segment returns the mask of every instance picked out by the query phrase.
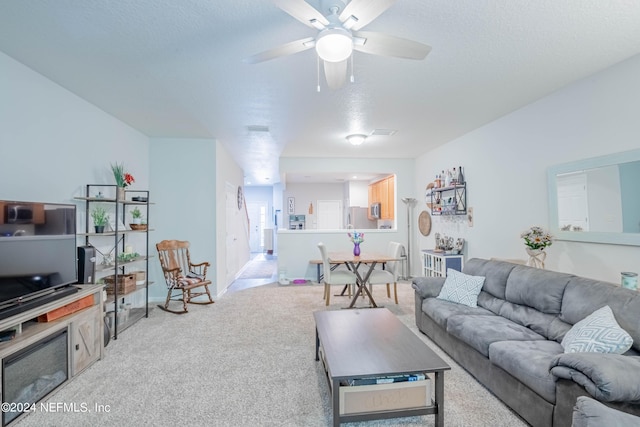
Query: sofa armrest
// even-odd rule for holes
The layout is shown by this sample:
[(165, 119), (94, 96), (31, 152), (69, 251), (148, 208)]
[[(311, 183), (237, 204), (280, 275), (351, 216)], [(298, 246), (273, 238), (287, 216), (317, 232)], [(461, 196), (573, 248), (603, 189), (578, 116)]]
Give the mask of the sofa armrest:
[(598, 400), (609, 402), (640, 402), (640, 356), (626, 356), (617, 354), (587, 353), (563, 353), (553, 358), (550, 365), (550, 372), (557, 377), (571, 380), (584, 387), (589, 394)]
[(419, 277), (412, 280), (412, 286), (421, 297), (423, 299), (431, 297), (437, 297), (440, 292), (446, 278), (440, 277)]
[(573, 414), (572, 427), (597, 427), (606, 426), (631, 427), (640, 425), (640, 417), (614, 409), (586, 396), (580, 396), (577, 399)]

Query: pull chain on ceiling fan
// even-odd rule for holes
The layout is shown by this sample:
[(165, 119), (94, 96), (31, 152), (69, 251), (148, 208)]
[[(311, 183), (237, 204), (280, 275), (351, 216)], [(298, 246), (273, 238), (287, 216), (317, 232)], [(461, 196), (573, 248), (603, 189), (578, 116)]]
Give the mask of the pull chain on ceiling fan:
[(419, 60), (423, 60), (432, 48), (422, 43), (377, 32), (368, 32), (358, 31), (387, 10), (396, 0), (352, 0), (346, 3), (341, 0), (327, 0), (326, 16), (303, 0), (274, 0), (275, 5), (304, 24), (319, 31), (315, 37), (309, 37), (291, 42), (246, 58), (245, 62), (253, 64), (301, 52), (315, 47), (318, 57), (318, 61), (322, 60), (327, 84), (330, 89), (337, 89), (346, 82), (348, 59), (351, 58), (351, 79), (353, 83), (353, 50), (369, 54)]

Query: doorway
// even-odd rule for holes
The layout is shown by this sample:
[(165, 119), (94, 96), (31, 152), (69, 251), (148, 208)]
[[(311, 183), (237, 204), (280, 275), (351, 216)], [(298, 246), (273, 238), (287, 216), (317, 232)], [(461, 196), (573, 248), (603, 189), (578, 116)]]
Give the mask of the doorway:
[(268, 205), (267, 202), (259, 201), (251, 202), (247, 201), (246, 203), (249, 220), (249, 226), (250, 234), (249, 238), (250, 250), (253, 253), (261, 252), (265, 249), (264, 230), (266, 226)]

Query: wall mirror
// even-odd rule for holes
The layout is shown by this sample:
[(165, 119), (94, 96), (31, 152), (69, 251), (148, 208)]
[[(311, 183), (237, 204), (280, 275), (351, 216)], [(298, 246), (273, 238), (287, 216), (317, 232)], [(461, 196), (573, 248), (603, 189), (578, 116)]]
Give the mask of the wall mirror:
[(548, 169), (548, 183), (550, 230), (556, 239), (561, 240), (630, 245), (640, 246), (640, 149), (557, 165)]

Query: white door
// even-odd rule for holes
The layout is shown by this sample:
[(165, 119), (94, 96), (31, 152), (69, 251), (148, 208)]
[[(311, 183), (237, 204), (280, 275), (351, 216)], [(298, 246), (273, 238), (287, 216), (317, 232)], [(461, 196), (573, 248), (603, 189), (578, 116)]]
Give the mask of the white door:
[(317, 200), (317, 229), (342, 229), (343, 219), (342, 202), (339, 200)]
[(237, 228), (239, 213), (237, 206), (237, 187), (229, 183), (226, 183), (226, 196), (225, 198), (226, 212), (226, 283), (229, 284), (234, 280), (236, 274), (239, 270), (238, 243)]
[(264, 240), (264, 229), (266, 226), (267, 212), (268, 206), (266, 202), (262, 201), (250, 202), (246, 202), (249, 220), (250, 238), (250, 252), (260, 252), (264, 250), (265, 243)]

